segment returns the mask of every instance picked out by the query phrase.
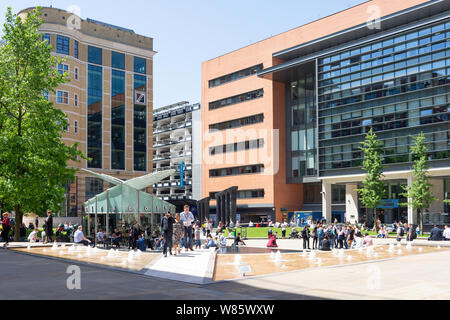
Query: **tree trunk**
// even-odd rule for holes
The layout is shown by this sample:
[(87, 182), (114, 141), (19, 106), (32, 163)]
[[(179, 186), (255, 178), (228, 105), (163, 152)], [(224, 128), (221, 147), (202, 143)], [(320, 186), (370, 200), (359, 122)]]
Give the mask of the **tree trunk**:
[(378, 228), (377, 221), (378, 220), (377, 213), (377, 209), (375, 208), (373, 208), (374, 212), (374, 228), (376, 232), (378, 232)]
[(14, 234), (14, 240), (15, 242), (19, 242), (20, 236), (20, 229), (22, 224), (23, 218), (23, 214), (21, 211), (21, 207), (20, 205), (16, 205), (15, 210), (15, 215)]
[(423, 237), (424, 232), (423, 227), (423, 215), (422, 210), (418, 209), (419, 217), (420, 233)]

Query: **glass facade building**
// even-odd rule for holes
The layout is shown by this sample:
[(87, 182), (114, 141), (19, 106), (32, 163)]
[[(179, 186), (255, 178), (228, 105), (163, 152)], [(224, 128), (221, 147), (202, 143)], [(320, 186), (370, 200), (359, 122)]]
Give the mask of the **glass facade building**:
[(370, 44), (358, 46), (318, 59), (319, 142), (319, 169), (321, 175), (328, 175), (346, 168), (353, 168), (361, 166), (362, 160), (359, 144), (371, 127), (383, 143), (385, 163), (390, 164), (411, 162), (409, 149), (413, 141), (412, 137), (423, 131), (427, 136), (431, 161), (450, 158), (450, 134), (448, 108), (450, 101), (449, 89), (450, 79), (450, 22), (441, 22), (384, 38)]

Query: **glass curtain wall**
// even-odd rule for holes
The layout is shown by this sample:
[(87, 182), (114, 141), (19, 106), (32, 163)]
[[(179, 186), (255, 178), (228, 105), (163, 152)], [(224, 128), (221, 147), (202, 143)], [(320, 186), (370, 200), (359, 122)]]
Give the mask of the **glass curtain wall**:
[(102, 168), (102, 67), (90, 65), (88, 67), (88, 157), (92, 159), (88, 163), (88, 167), (93, 168)]
[(125, 72), (116, 70), (112, 70), (112, 82), (111, 125), (111, 153), (112, 169), (125, 170)]
[(146, 103), (139, 103), (136, 98), (136, 91), (142, 92), (146, 93), (146, 76), (135, 74), (134, 78), (135, 100), (133, 116), (133, 121), (134, 151), (134, 170), (139, 171), (146, 171), (146, 160), (147, 156), (146, 152), (147, 148), (146, 138), (147, 116), (146, 111), (147, 113)]
[(321, 176), (345, 168), (360, 167), (362, 163), (362, 156), (358, 146), (371, 127), (384, 145), (384, 156), (386, 164), (410, 162), (409, 148), (413, 142), (412, 137), (423, 131), (429, 143), (430, 161), (450, 158), (449, 106), (450, 102), (449, 88), (450, 80), (450, 24), (449, 20), (391, 36), (319, 59), (318, 76), (320, 163)]
[(291, 149), (292, 167), (290, 175), (293, 179), (297, 179), (305, 177), (312, 177), (317, 175), (316, 152), (317, 148), (316, 141), (316, 116), (317, 112), (316, 108), (315, 87), (315, 77), (314, 62), (297, 73), (297, 77), (289, 83), (289, 102)]

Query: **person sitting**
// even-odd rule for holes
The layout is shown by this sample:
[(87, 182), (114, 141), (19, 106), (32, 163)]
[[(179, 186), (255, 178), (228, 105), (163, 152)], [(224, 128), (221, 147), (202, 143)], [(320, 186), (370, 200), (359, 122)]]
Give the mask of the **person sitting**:
[(28, 241), (31, 243), (39, 242), (39, 239), (38, 234), (39, 230), (37, 228), (35, 229), (30, 233), (28, 237)]
[(74, 240), (75, 244), (81, 244), (85, 246), (87, 246), (92, 243), (91, 242), (91, 241), (85, 237), (82, 231), (82, 226), (79, 226), (77, 231), (74, 234)]
[(428, 240), (431, 241), (441, 241), (442, 239), (442, 230), (437, 227), (439, 226), (435, 225), (433, 229), (431, 231), (430, 236)]
[(382, 226), (379, 230), (377, 237), (378, 238), (386, 238), (386, 232), (384, 228)]
[(299, 234), (296, 227), (294, 227), (291, 232), (290, 237), (291, 238), (298, 238), (299, 236)]
[(267, 244), (267, 247), (272, 248), (277, 248), (278, 246), (276, 242), (276, 236), (274, 235), (272, 235)]
[(250, 220), (248, 227), (254, 227), (254, 223), (251, 221)]
[(238, 233), (238, 234), (234, 241), (233, 246), (238, 246), (239, 244), (246, 245), (244, 241), (242, 241), (240, 237), (241, 235), (241, 233)]
[(331, 251), (331, 241), (329, 236), (326, 236), (322, 241), (322, 245), (320, 249), (322, 251)]
[(141, 235), (140, 234), (138, 241), (137, 239), (136, 245), (137, 249), (138, 249), (143, 252), (145, 252), (147, 247), (146, 244), (146, 242), (143, 236)]
[(208, 249), (214, 247), (216, 247), (216, 244), (212, 236), (213, 235), (209, 235), (207, 241), (208, 242), (204, 245), (204, 249)]
[(219, 236), (219, 245), (221, 248), (225, 248), (227, 245), (227, 240), (223, 233), (220, 233)]
[(154, 250), (163, 250), (164, 242), (164, 238), (162, 235), (159, 237), (160, 238), (156, 240), (155, 244), (155, 248), (157, 248)]
[(355, 233), (355, 238), (352, 244), (351, 249), (358, 249), (363, 247), (363, 237), (361, 231), (359, 231)]
[(97, 237), (97, 243), (99, 244), (103, 244), (105, 247), (106, 242), (106, 238), (105, 234), (104, 234), (102, 229), (101, 228), (97, 234), (96, 239)]
[(122, 235), (116, 227), (111, 235), (112, 239), (112, 244), (118, 248), (120, 248), (120, 242), (122, 239)]
[(373, 241), (371, 237), (368, 233), (366, 233), (364, 238), (363, 241), (363, 245), (364, 247), (373, 246)]

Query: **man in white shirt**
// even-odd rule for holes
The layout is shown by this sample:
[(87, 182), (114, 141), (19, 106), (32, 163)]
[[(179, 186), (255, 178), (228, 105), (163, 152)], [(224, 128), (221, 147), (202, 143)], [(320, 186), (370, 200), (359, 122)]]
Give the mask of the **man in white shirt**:
[(286, 219), (282, 225), (281, 224), (282, 237), (285, 238), (286, 236), (286, 228), (289, 226), (287, 222), (286, 223)]
[(88, 246), (91, 242), (89, 239), (85, 238), (85, 237), (82, 231), (82, 226), (79, 226), (77, 231), (75, 231), (74, 236), (74, 242), (77, 244), (82, 244), (86, 246)]
[(450, 229), (447, 224), (446, 226), (445, 224), (445, 228), (443, 232), (443, 236), (445, 241), (450, 241)]
[(40, 241), (39, 240), (38, 234), (39, 230), (37, 229), (33, 229), (35, 230), (31, 232), (28, 237), (28, 241), (32, 243)]
[(180, 215), (180, 219), (182, 222), (184, 226), (184, 241), (185, 251), (189, 250), (194, 251), (192, 247), (193, 245), (193, 234), (192, 223), (194, 222), (194, 218), (193, 214), (189, 210), (189, 205), (185, 205), (184, 207), (184, 211)]

